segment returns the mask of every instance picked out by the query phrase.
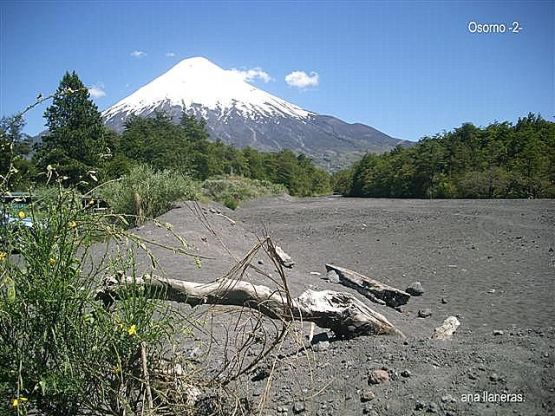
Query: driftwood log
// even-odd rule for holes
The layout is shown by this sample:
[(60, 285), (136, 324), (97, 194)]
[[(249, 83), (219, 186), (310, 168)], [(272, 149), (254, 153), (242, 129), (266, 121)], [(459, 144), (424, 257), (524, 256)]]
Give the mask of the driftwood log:
[(296, 320), (312, 322), (323, 328), (329, 328), (337, 335), (343, 337), (352, 337), (362, 335), (396, 334), (403, 336), (384, 316), (374, 311), (361, 301), (349, 293), (330, 291), (319, 291), (307, 290), (296, 298), (291, 298), (281, 291), (243, 281), (228, 279), (221, 279), (208, 283), (191, 282), (146, 275), (136, 279), (126, 276), (107, 279), (103, 288), (98, 292), (97, 297), (108, 304), (126, 295), (125, 286), (136, 285), (143, 288), (143, 296), (188, 304), (194, 307), (201, 304), (228, 305), (252, 308), (273, 319), (288, 321)]
[(328, 272), (332, 270), (336, 272), (339, 278), (339, 283), (343, 285), (354, 289), (372, 301), (379, 304), (384, 304), (393, 308), (406, 304), (410, 298), (410, 295), (404, 291), (398, 289), (387, 285), (361, 274), (346, 268), (341, 267), (330, 264), (325, 264), (326, 268)]

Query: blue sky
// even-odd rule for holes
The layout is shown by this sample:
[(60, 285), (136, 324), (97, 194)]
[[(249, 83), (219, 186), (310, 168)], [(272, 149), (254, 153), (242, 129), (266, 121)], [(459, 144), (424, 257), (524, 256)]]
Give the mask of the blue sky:
[[(555, 10), (553, 1), (345, 1), (206, 1), (200, 2), (158, 1), (25, 1), (0, 1), (0, 115), (12, 115), (33, 102), (38, 93), (47, 94), (54, 91), (65, 71), (75, 70), (87, 86), (96, 86), (96, 103), (102, 111), (187, 57), (204, 56), (225, 69), (247, 69), (259, 68), (273, 78), (268, 83), (259, 78), (252, 80), (254, 85), (309, 110), (338, 117), (346, 121), (366, 123), (394, 137), (413, 140), (457, 127), (469, 121), (482, 126), (494, 121), (514, 121), (530, 112), (539, 113), (552, 121), (554, 114), (554, 34)], [(505, 24), (507, 33), (485, 34), (471, 33), (467, 25), (471, 22)], [(28, 114), (26, 131), (34, 135), (43, 129), (45, 104)], [(286, 83), (286, 75), (301, 70), (313, 81), (303, 88)], [(516, 20), (522, 29), (517, 35), (508, 31)]]

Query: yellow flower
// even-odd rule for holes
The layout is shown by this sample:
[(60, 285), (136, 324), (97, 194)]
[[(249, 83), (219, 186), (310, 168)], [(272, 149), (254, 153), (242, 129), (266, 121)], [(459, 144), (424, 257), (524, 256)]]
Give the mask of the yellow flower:
[(24, 220), (22, 219), (26, 218), (26, 213), (23, 211), (19, 211), (18, 214), (19, 219)]
[(56, 264), (57, 260), (55, 258), (51, 257), (49, 260), (49, 262), (50, 266), (54, 266)]
[(7, 253), (2, 251), (0, 251), (0, 262), (2, 262), (6, 260), (7, 258)]
[(134, 324), (130, 326), (127, 331), (130, 337), (137, 334), (137, 328), (135, 324)]
[(77, 227), (77, 223), (76, 222), (72, 220), (73, 221), (69, 221), (68, 223), (68, 227), (72, 229), (76, 228)]
[(29, 400), (25, 397), (21, 397), (23, 396), (16, 398), (15, 397), (12, 401), (12, 407), (15, 408), (16, 408), (22, 404), (28, 401)]
[(120, 366), (119, 364), (113, 368), (113, 372), (116, 374), (118, 374), (122, 372), (121, 364)]

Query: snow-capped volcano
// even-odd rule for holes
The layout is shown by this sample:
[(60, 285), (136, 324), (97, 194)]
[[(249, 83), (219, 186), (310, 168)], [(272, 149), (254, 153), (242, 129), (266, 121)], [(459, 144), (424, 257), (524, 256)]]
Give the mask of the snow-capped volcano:
[(218, 139), (241, 147), (249, 146), (266, 151), (274, 151), (286, 148), (311, 156), (322, 164), (334, 167), (338, 158), (343, 154), (363, 153), (369, 151), (379, 152), (390, 149), (402, 142), (363, 124), (349, 124), (330, 116), (324, 116), (308, 111), (255, 87), (245, 81), (237, 71), (226, 70), (201, 57), (194, 57), (182, 61), (160, 76), (103, 112), (104, 120), (108, 126), (118, 131), (123, 130), (126, 120), (132, 115), (148, 117), (156, 111), (166, 113), (177, 122), (183, 111), (205, 119), (212, 139)]
[(194, 106), (199, 106), (205, 109), (204, 113), (214, 111), (221, 117), (225, 117), (231, 110), (235, 110), (242, 115), (249, 118), (266, 117), (290, 117), (301, 119), (309, 117), (311, 113), (257, 88), (245, 82), (237, 71), (225, 70), (202, 57), (195, 57), (181, 61), (164, 74), (114, 105), (103, 114), (107, 121), (115, 115), (123, 113), (142, 113), (147, 109), (155, 109), (161, 105), (173, 107), (190, 108)]

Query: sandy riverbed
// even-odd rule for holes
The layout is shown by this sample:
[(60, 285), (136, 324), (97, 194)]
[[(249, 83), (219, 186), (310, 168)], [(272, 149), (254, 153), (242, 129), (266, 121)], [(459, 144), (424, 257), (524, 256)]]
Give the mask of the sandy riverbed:
[[(349, 199), (334, 197), (299, 199), (282, 197), (251, 201), (234, 212), (214, 205), (185, 204), (162, 216), (201, 253), (209, 257), (198, 270), (192, 263), (157, 250), (167, 276), (205, 282), (220, 276), (255, 243), (256, 237), (269, 233), (297, 262), (288, 276), (290, 289), (295, 297), (307, 288), (352, 291), (324, 280), (326, 262), (347, 267), (401, 289), (418, 280), (426, 291), (419, 297), (413, 297), (400, 311), (370, 303), (371, 307), (386, 315), (408, 337), (362, 337), (350, 340), (336, 340), (317, 329), (317, 339), (330, 339), (319, 351), (297, 349), (294, 342), (269, 357), (267, 364), (273, 368), (272, 377), (243, 376), (236, 385), (256, 410), (262, 397), (266, 397), (265, 415), (419, 415), (431, 411), (441, 415), (552, 415), (555, 407), (555, 301), (555, 200), (434, 200)], [(449, 315), (459, 316), (461, 326), (451, 341), (441, 342), (428, 339), (434, 329)], [(392, 378), (388, 383), (369, 386), (368, 373), (377, 368), (385, 368)], [(138, 232), (161, 242), (169, 237), (162, 229), (147, 224)], [(418, 310), (430, 308), (433, 315), (424, 319), (417, 316)], [(212, 359), (219, 354), (217, 346), (212, 345)]]

